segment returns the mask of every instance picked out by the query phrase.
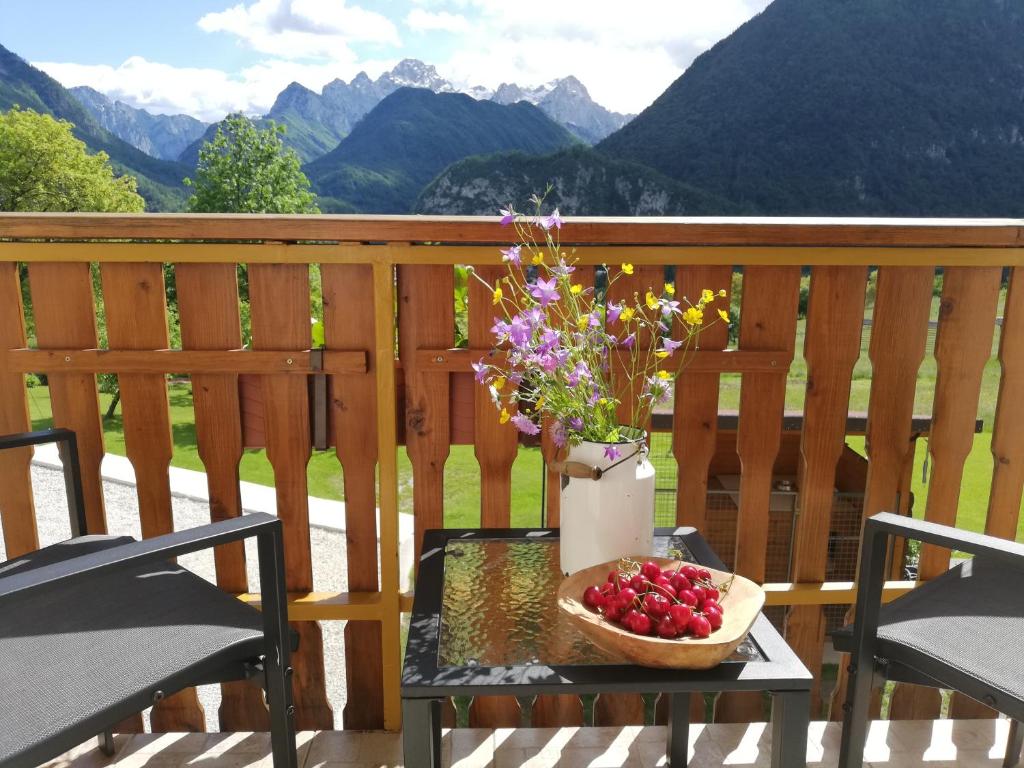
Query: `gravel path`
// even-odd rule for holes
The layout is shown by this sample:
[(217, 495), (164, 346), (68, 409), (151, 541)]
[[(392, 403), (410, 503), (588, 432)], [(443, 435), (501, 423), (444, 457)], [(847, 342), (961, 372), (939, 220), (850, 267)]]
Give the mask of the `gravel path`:
[[(47, 545), (71, 537), (63, 477), (60, 471), (33, 465), (32, 471), (40, 544)], [(314, 589), (318, 591), (343, 591), (347, 588), (345, 538), (343, 533), (314, 527), (310, 529), (314, 574)], [(345, 700), (344, 622), (330, 621), (322, 624), (328, 699), (334, 710), (337, 727), (341, 728), (341, 715)], [(104, 487), (107, 520), (110, 533), (141, 537), (137, 497), (133, 486), (106, 481)], [(174, 526), (177, 531), (210, 522), (208, 505), (175, 495), (173, 499)], [(217, 731), (216, 713), (220, 703), (219, 686), (201, 686), (199, 690), (200, 699), (206, 713), (208, 731)], [(179, 562), (204, 578), (214, 581), (214, 564), (211, 550), (182, 557)], [(257, 560), (254, 540), (246, 543), (249, 585), (250, 591), (258, 591)], [(6, 558), (3, 542), (0, 536), (0, 561)]]

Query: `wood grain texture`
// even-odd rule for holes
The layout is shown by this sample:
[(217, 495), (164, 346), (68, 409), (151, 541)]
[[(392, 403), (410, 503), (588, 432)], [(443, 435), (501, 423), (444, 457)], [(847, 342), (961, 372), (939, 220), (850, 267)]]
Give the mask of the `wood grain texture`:
[[(287, 588), (291, 591), (310, 591), (313, 586), (308, 510), (307, 466), (311, 453), (307, 382), (302, 378), (279, 374), (264, 376), (263, 384), (267, 455), (274, 470), (278, 517), (283, 521)], [(253, 347), (257, 349), (294, 349), (310, 340), (310, 301), (308, 268), (304, 265), (251, 265), (249, 269)], [(299, 650), (293, 656), (296, 729), (332, 729), (333, 715), (326, 698), (321, 630), (316, 622), (299, 622), (291, 624), (300, 634)]]
[(942, 703), (941, 691), (935, 688), (926, 687), (901, 683), (894, 686), (890, 699), (888, 716), (888, 720), (932, 720), (937, 719)]
[[(25, 346), (26, 340), (18, 263), (0, 263), (0, 435), (30, 431), (31, 426), (24, 375), (10, 372), (5, 365), (4, 350)], [(33, 448), (17, 448), (0, 452), (0, 510), (5, 549), (8, 558), (18, 557), (39, 547), (30, 470)]]
[[(857, 267), (817, 267), (812, 272), (803, 352), (807, 367), (807, 379), (798, 471), (799, 509), (792, 559), (792, 579), (796, 582), (823, 582), (827, 575), (827, 562), (837, 465), (845, 447), (845, 435), (853, 368), (860, 354), (867, 270)], [(812, 688), (812, 713), (816, 716), (821, 712), (820, 675), (824, 637), (824, 619), (821, 606), (792, 608), (788, 616), (785, 634), (790, 645), (816, 678)]]
[(578, 727), (584, 725), (584, 713), (582, 701), (579, 696), (567, 695), (538, 695), (535, 700), (531, 712), (531, 727), (537, 728), (558, 727)]
[[(788, 370), (783, 370), (776, 374), (744, 374), (742, 380), (737, 448), (742, 470), (737, 528), (745, 534), (737, 538), (735, 567), (739, 573), (759, 583), (764, 583), (768, 534), (768, 505), (771, 489), (773, 466), (779, 449)], [(745, 270), (743, 279), (739, 345), (741, 349), (793, 349), (795, 342), (800, 271), (791, 267), (752, 267)]]
[[(984, 367), (990, 356), (1002, 270), (995, 268), (951, 268), (945, 270), (935, 345), (937, 372), (933, 405), (933, 420), (928, 444), (932, 463), (925, 514), (928, 521), (955, 526), (964, 464), (973, 444), (973, 427), (976, 417)], [(949, 567), (949, 551), (924, 544), (920, 555), (919, 578), (927, 580), (936, 577)]]
[(437, 266), (404, 266), (398, 269), (398, 311), (399, 355), (405, 370), (406, 430), (406, 444), (412, 467), (414, 492), (413, 507), (415, 522), (415, 551), (421, 551), (423, 531), (443, 527), (444, 491), (444, 466), (450, 451), (449, 388), (449, 374), (445, 372), (426, 372), (416, 365), (415, 351), (420, 348), (436, 347), (445, 348), (454, 346), (454, 275), (451, 267)]
[[(330, 378), (329, 408), (337, 454), (343, 470), (345, 504), (347, 571), (349, 588), (355, 591), (378, 592), (376, 470), (378, 450), (376, 432), (377, 412), (374, 356), (368, 355), (369, 367), (366, 373), (334, 376)], [(338, 350), (374, 349), (373, 276), (371, 266), (325, 265), (321, 267), (326, 348)], [(381, 634), (379, 622), (349, 622), (345, 627), (345, 650), (347, 698), (342, 718), (346, 729), (367, 730), (384, 728)]]
[[(511, 495), (511, 470), (518, 452), (518, 432), (511, 423), (501, 424), (487, 388), (477, 385), (474, 390), (474, 452), (480, 467), (481, 527), (508, 527), (510, 523)], [(469, 314), (469, 345), (481, 347), (494, 342), (491, 330), (495, 316), (502, 314), (499, 307), (493, 306), (491, 292), (480, 281), (470, 276), (468, 282)], [(492, 286), (508, 273), (504, 266), (479, 266), (475, 272)]]
[[(33, 264), (28, 268), (37, 342), (40, 349), (73, 347), (88, 348), (97, 346), (97, 336), (92, 281), (88, 264)], [(89, 534), (107, 532), (100, 469), (104, 448), (95, 377), (87, 374), (53, 374), (49, 379), (54, 426), (72, 429), (76, 434), (82, 473), (83, 493)]]
[[(172, 446), (166, 378), (163, 374), (120, 374), (118, 378), (126, 454), (134, 469), (142, 534), (145, 539), (173, 532), (169, 474)], [(114, 349), (162, 349), (168, 346), (167, 308), (162, 264), (101, 264), (102, 287), (109, 348)], [(194, 687), (169, 696), (152, 708), (151, 721), (154, 731), (205, 731), (205, 715)]]
[(1012, 540), (1016, 538), (1019, 523), (1022, 493), (1024, 489), (1024, 442), (1019, 438), (1024, 432), (1024, 410), (1020, 407), (1024, 399), (1024, 274), (1017, 268), (1013, 269), (1003, 311), (1003, 322), (1000, 334), (999, 358), (1001, 366), (1001, 375), (991, 443), (994, 465), (985, 530), (987, 534)]
[[(681, 525), (691, 525), (703, 531), (706, 521), (708, 470), (716, 447), (720, 378), (718, 373), (691, 373), (676, 380), (673, 418), (673, 453), (678, 463), (676, 506), (676, 522)], [(677, 268), (675, 284), (677, 296), (696, 299), (704, 288), (715, 291), (726, 289), (727, 297), (717, 298), (707, 314), (709, 321), (716, 318), (718, 307), (728, 312), (731, 298), (732, 267), (681, 267)], [(729, 326), (721, 320), (717, 320), (700, 335), (698, 342), (700, 351), (723, 350), (728, 344)], [(678, 323), (673, 330), (676, 338), (680, 338), (682, 325)]]
[[(198, 452), (207, 475), (211, 522), (229, 519), (242, 514), (239, 481), (239, 464), (242, 454), (242, 445), (238, 377), (231, 372), (223, 374), (192, 374), (191, 379)], [(174, 269), (183, 348), (187, 350), (221, 350), (238, 348), (242, 344), (236, 264), (180, 264)], [(260, 731), (269, 729), (269, 717), (259, 690), (244, 682), (229, 682), (221, 685), (222, 699), (218, 712), (220, 729), (227, 731)], [(244, 544), (238, 542), (214, 548), (214, 558), (218, 586), (230, 592), (248, 592)]]
[[(201, 214), (96, 214), (0, 213), (0, 236), (12, 238), (123, 238), (196, 240), (215, 239), (229, 240), (397, 242), (410, 241), (508, 244), (509, 228), (500, 226), (498, 217), (464, 216), (297, 215)], [(562, 230), (563, 244), (600, 243), (629, 245), (669, 243), (703, 245), (709, 243), (744, 246), (976, 246), (1000, 248), (1018, 248), (1024, 240), (1021, 224), (1016, 220), (931, 219), (886, 219), (856, 220), (837, 218), (720, 219), (673, 217), (569, 217)], [(791, 252), (791, 258), (800, 259), (800, 252)]]

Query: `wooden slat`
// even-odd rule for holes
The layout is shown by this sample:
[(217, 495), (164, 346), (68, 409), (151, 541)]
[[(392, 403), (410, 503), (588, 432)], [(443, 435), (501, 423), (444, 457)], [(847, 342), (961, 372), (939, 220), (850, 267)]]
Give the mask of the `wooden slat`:
[(610, 694), (602, 693), (597, 698), (594, 705), (594, 726), (645, 725), (645, 706), (642, 696), (638, 694)]
[[(964, 463), (973, 445), (974, 433), (972, 427), (976, 417), (984, 367), (990, 356), (1000, 284), (1001, 270), (994, 268), (952, 268), (945, 270), (935, 347), (937, 367), (932, 426), (928, 443), (932, 462), (925, 514), (929, 521), (955, 526)], [(949, 567), (949, 551), (924, 544), (920, 554), (919, 578), (932, 579)]]
[(1024, 431), (1024, 371), (1024, 283), (1024, 275), (1015, 268), (1012, 273), (1004, 306), (999, 351), (1002, 372), (992, 434), (991, 448), (994, 460), (994, 468), (985, 527), (986, 534), (1013, 540), (1017, 535), (1024, 482), (1024, 442), (1020, 438)]
[[(717, 321), (699, 336), (700, 351), (694, 353), (686, 369), (688, 374), (677, 380), (673, 416), (673, 452), (678, 464), (676, 504), (676, 522), (681, 525), (690, 525), (704, 531), (706, 520), (708, 473), (717, 440), (717, 429), (720, 377), (718, 372), (697, 373), (693, 365), (703, 356), (726, 347), (728, 343), (729, 325), (717, 318), (717, 309), (730, 310), (732, 267), (678, 267), (675, 283), (677, 296), (688, 297), (695, 302), (704, 288), (717, 292), (723, 288), (727, 293), (726, 297), (716, 299), (712, 309), (707, 312), (709, 322)], [(673, 330), (677, 339), (681, 337), (681, 323)]]
[[(191, 378), (198, 452), (207, 475), (211, 521), (219, 521), (239, 516), (242, 512), (239, 482), (239, 464), (242, 454), (241, 424), (237, 374), (227, 372), (223, 374), (195, 373)], [(236, 264), (181, 264), (174, 269), (183, 348), (187, 350), (221, 350), (241, 347), (241, 335)], [(244, 682), (222, 683), (222, 701), (218, 713), (221, 730), (261, 731), (269, 729), (269, 718), (258, 689)], [(214, 551), (217, 584), (227, 592), (246, 592), (248, 588), (244, 545), (239, 542), (218, 547)]]
[[(286, 579), (289, 590), (308, 591), (313, 587), (308, 512), (307, 466), (311, 452), (307, 385), (304, 379), (284, 374), (264, 376), (263, 383), (268, 457), (274, 469), (278, 514), (284, 524)], [(310, 339), (310, 301), (308, 268), (304, 265), (251, 265), (249, 269), (253, 347), (257, 349), (296, 349), (308, 344)], [(296, 727), (301, 730), (333, 728), (333, 716), (325, 694), (322, 636), (319, 625), (312, 622), (293, 623), (301, 638), (298, 651), (292, 656)]]
[[(0, 238), (56, 238), (79, 239), (108, 238), (302, 241), (321, 240), (380, 242), (424, 241), (507, 244), (510, 230), (499, 225), (497, 216), (485, 217), (448, 216), (302, 215), (176, 214), (95, 214), (1, 213)], [(890, 246), (951, 246), (1015, 247), (1024, 242), (1020, 220), (912, 219), (774, 218), (770, 219), (655, 217), (574, 217), (567, 219), (562, 231), (564, 244), (586, 242), (634, 245), (644, 243), (804, 246), (819, 245)]]
[[(768, 537), (768, 511), (773, 469), (781, 438), (781, 420), (784, 409), (788, 368), (776, 373), (750, 373), (742, 375), (737, 450), (742, 469), (737, 529), (743, 533), (736, 537), (735, 565), (737, 572), (760, 583), (765, 581)], [(793, 267), (745, 267), (742, 286), (739, 345), (741, 349), (793, 349), (795, 345), (800, 269)], [(758, 693), (734, 693), (720, 695), (715, 708), (715, 722), (749, 722), (763, 719), (764, 698)]]
[(454, 274), (452, 268), (440, 266), (398, 268), (398, 286), (399, 354), (405, 369), (406, 443), (412, 466), (414, 494), (413, 505), (415, 520), (415, 551), (420, 552), (424, 530), (443, 527), (444, 492), (443, 487), (444, 466), (450, 451), (449, 396), (449, 375), (445, 372), (424, 371), (416, 365), (415, 350), (422, 348), (451, 348), (454, 342)]
[[(31, 480), (30, 464), (33, 453), (32, 448), (18, 448), (0, 452), (0, 509), (5, 549), (8, 558), (18, 557), (39, 547)], [(26, 345), (25, 328), (18, 263), (0, 263), (0, 350)], [(0, 355), (0, 435), (29, 431), (31, 427), (24, 376), (13, 372), (4, 365)]]
[[(869, 400), (867, 434), (865, 444), (869, 461), (863, 515), (867, 518), (881, 511), (890, 511), (902, 505), (900, 490), (908, 463), (913, 461), (912, 421), (918, 371), (924, 358), (934, 274), (931, 268), (882, 267), (878, 271), (869, 349), (872, 366), (872, 379)], [(831, 709), (831, 719), (841, 719), (846, 693), (848, 655), (843, 654)], [(845, 617), (852, 622), (852, 611)]]
[(901, 683), (894, 686), (889, 702), (888, 720), (932, 720), (937, 719), (941, 708), (942, 698), (941, 691), (935, 688), (926, 687)]
[[(376, 471), (377, 462), (375, 369), (370, 355), (370, 367), (366, 373), (334, 376), (330, 378), (329, 408), (338, 458), (343, 469), (345, 502), (347, 570), (349, 589), (373, 592), (378, 590)], [(374, 349), (373, 274), (370, 266), (323, 265), (321, 271), (324, 311), (325, 342), (328, 349)], [(350, 622), (345, 627), (345, 651), (347, 698), (342, 718), (346, 729), (367, 730), (384, 728), (381, 640), (380, 622)]]
[[(148, 538), (173, 532), (173, 521), (168, 470), (172, 454), (172, 445), (166, 380), (164, 374), (120, 374), (118, 378), (126, 454), (135, 472), (142, 536)], [(102, 286), (109, 346), (114, 349), (165, 348), (168, 344), (167, 312), (162, 264), (124, 264), (101, 265)], [(205, 714), (194, 689), (187, 689), (167, 697), (153, 708), (150, 718), (154, 731), (205, 731)]]
[(579, 696), (569, 695), (538, 695), (534, 702), (531, 714), (531, 727), (537, 728), (562, 727), (578, 727), (584, 725), (584, 711), (582, 701)]
[[(83, 348), (96, 347), (97, 341), (92, 281), (88, 264), (34, 264), (29, 267), (30, 284), (38, 347), (42, 349), (74, 346)], [(87, 374), (55, 374), (48, 377), (54, 425), (71, 429), (76, 433), (82, 475), (83, 495), (89, 533), (106, 533), (106, 525), (100, 467), (104, 451), (95, 377)]]
[[(812, 273), (805, 335), (804, 356), (807, 366), (807, 382), (797, 484), (800, 494), (800, 512), (795, 533), (792, 579), (797, 582), (821, 582), (825, 580), (837, 464), (845, 446), (845, 434), (853, 368), (860, 354), (867, 271), (858, 267), (818, 267)], [(788, 642), (815, 678), (812, 690), (812, 716), (817, 718), (821, 710), (820, 677), (824, 636), (824, 615), (820, 605), (793, 608), (787, 617), (786, 634)]]
[(306, 375), (323, 372), (336, 374), (361, 373), (366, 371), (366, 352), (334, 351), (325, 354), (322, 368), (314, 370), (308, 349), (260, 352), (233, 348), (216, 350), (191, 350), (151, 349), (140, 351), (89, 349), (36, 350), (12, 349), (6, 353), (8, 370), (21, 372), (122, 373), (234, 373), (284, 373)]
[[(511, 472), (518, 450), (517, 430), (511, 423), (501, 424), (489, 393), (485, 387), (474, 384), (474, 453), (480, 466), (480, 525), (485, 528), (510, 526), (511, 498)], [(470, 277), (468, 283), (469, 345), (481, 348), (493, 341), (492, 327), (495, 316), (502, 313), (493, 304), (490, 291), (477, 279)], [(473, 727), (497, 728), (517, 726), (521, 716), (519, 703), (514, 696), (476, 696), (470, 708), (470, 721)], [(505, 266), (481, 266), (476, 269), (478, 276), (492, 285), (507, 273)], [(514, 625), (508, 631), (515, 632)]]

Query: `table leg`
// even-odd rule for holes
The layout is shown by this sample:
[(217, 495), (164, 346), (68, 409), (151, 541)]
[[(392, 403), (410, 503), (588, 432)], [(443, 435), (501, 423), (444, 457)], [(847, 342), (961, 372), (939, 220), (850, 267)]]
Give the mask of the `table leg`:
[(673, 768), (685, 768), (688, 762), (688, 742), (690, 710), (690, 693), (672, 693), (670, 700), (668, 723), (667, 753), (669, 766)]
[(440, 768), (441, 762), (441, 699), (402, 699), (403, 721), (403, 749), (406, 768)]
[(810, 691), (773, 692), (772, 717), (772, 733), (771, 764), (773, 768), (806, 768), (806, 754), (807, 750), (810, 713)]

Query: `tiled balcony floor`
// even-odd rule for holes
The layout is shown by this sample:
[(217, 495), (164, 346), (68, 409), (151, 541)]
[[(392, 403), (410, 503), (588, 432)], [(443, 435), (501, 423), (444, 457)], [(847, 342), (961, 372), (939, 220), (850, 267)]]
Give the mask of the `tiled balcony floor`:
[[(626, 727), (618, 728), (506, 729), (495, 730), (465, 729), (444, 732), (443, 764), (452, 768), (505, 768), (514, 766), (576, 768), (645, 768), (664, 764), (665, 732), (664, 727)], [(1008, 732), (1008, 720), (960, 720), (875, 722), (870, 733), (865, 765), (880, 768), (970, 768), (1001, 765)], [(93, 768), (110, 765), (128, 768), (272, 768), (267, 734), (229, 734), (177, 734), (118, 736), (118, 753), (112, 758), (103, 757), (93, 741), (48, 764), (45, 768)], [(299, 768), (396, 768), (402, 765), (400, 735), (376, 732), (306, 732), (299, 735)], [(690, 767), (733, 766), (769, 766), (770, 729), (765, 724), (692, 726)], [(808, 766), (835, 766), (840, 734), (839, 724), (812, 723), (808, 751)]]

